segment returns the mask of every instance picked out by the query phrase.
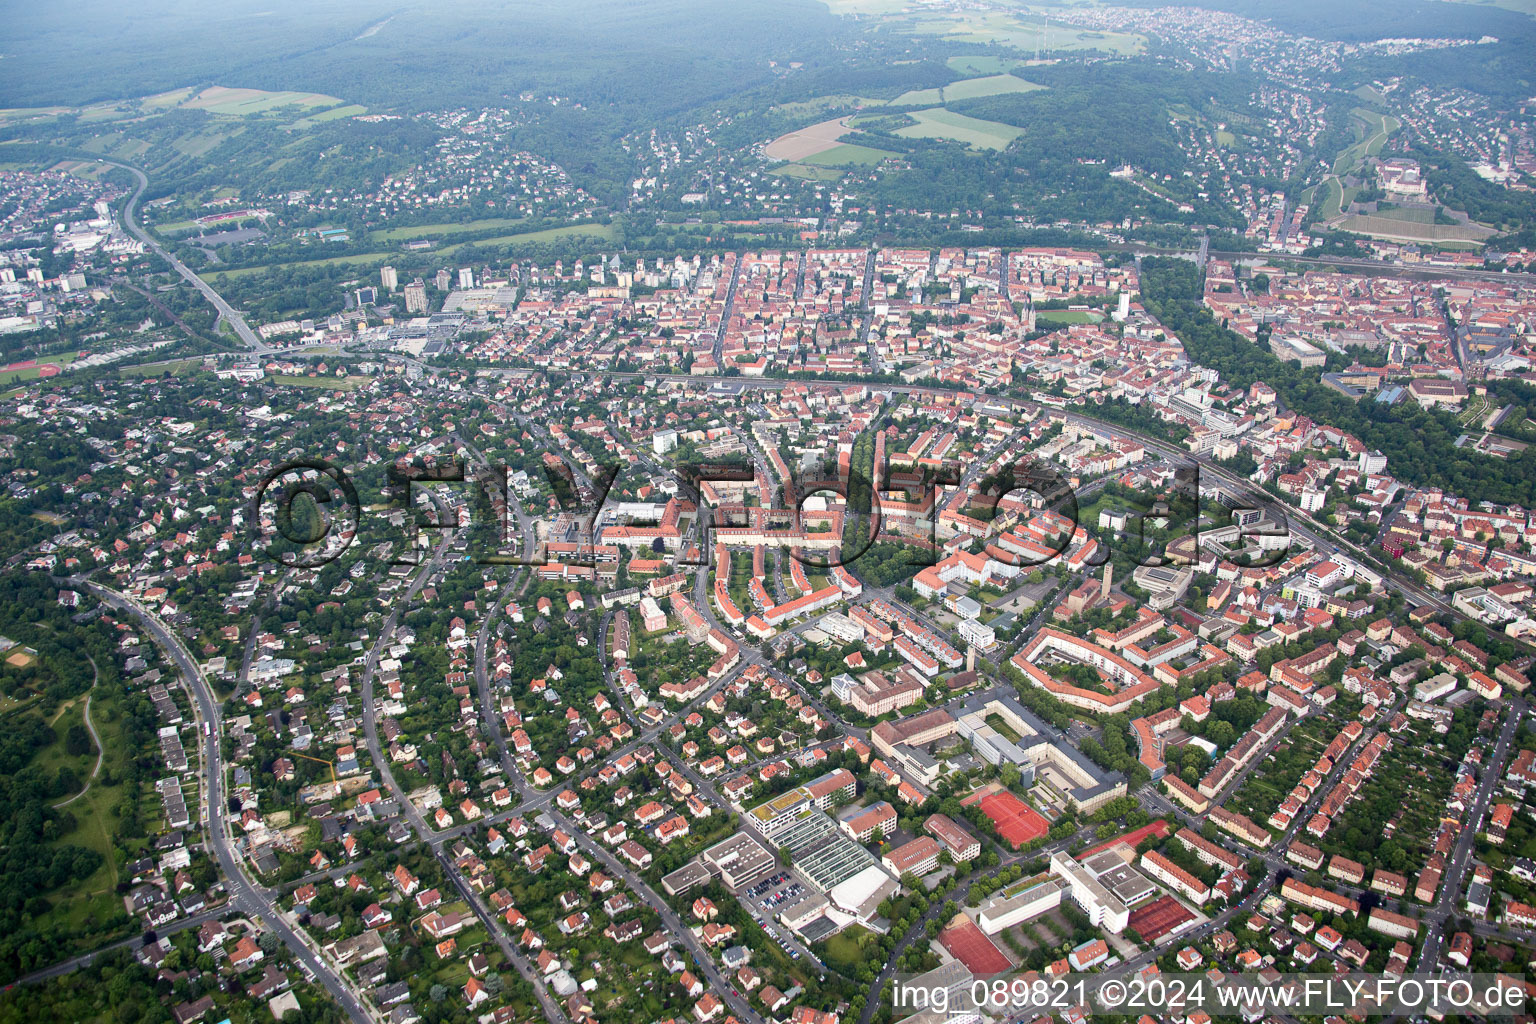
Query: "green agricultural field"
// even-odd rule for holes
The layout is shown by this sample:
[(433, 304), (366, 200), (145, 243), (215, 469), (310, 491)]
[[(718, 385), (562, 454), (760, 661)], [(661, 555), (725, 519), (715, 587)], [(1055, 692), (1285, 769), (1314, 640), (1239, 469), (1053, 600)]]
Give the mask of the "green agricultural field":
[(398, 257), (398, 253), (388, 252), (376, 252), (353, 255), (345, 255), (319, 259), (270, 264), (226, 270), (203, 270), (203, 276), (216, 287), (221, 280), (235, 280), (252, 276), (258, 276), (276, 268), (350, 266), (362, 267), (376, 265)]
[(366, 114), (368, 108), (355, 104), (347, 104), (306, 116), (289, 127), (296, 128), (306, 128), (318, 123)]
[(897, 154), (860, 145), (840, 144), (822, 152), (803, 158), (802, 163), (828, 167), (855, 166), (872, 166)]
[(212, 86), (179, 104), (182, 108), (207, 110), (211, 113), (232, 116), (255, 116), (281, 107), (294, 106), (309, 108), (330, 108), (342, 105), (344, 101), (335, 97), (317, 93), (288, 91), (272, 92), (255, 89)]
[(1022, 133), (1022, 129), (997, 122), (979, 119), (956, 113), (943, 108), (935, 108), (912, 113), (919, 124), (898, 130), (897, 134), (905, 137), (926, 138), (943, 138), (961, 142), (975, 149), (1003, 149)]
[(1303, 202), (1317, 204), (1319, 219), (1326, 221), (1340, 216), (1342, 209), (1342, 186), (1337, 178), (1330, 176), (1317, 186), (1303, 194)]
[(892, 106), (924, 106), (937, 105), (944, 102), (943, 88), (928, 88), (917, 90), (910, 90), (891, 101)]
[(990, 76), (964, 79), (945, 86), (942, 91), (945, 102), (1011, 93), (1036, 91), (1045, 87), (1010, 74), (999, 74)]
[(894, 106), (936, 106), (947, 102), (1002, 94), (1034, 91), (1044, 87), (1006, 73), (962, 79), (942, 87), (908, 91), (890, 102)]

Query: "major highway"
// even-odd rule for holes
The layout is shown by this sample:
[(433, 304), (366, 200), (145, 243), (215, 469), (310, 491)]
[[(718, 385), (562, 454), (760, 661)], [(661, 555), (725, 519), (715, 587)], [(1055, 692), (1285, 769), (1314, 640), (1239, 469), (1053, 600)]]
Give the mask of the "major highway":
[(259, 354), (272, 351), (247, 324), (241, 313), (233, 308), (219, 293), (159, 242), (151, 233), (135, 220), (136, 207), (148, 184), (148, 177), (138, 168), (107, 160), (99, 161), (127, 171), (136, 178), (137, 188), (127, 201), (123, 209), (123, 220), (126, 229), (171, 266), (177, 274), (194, 287), (216, 310), (223, 321), (229, 324), (243, 344), (253, 352)]

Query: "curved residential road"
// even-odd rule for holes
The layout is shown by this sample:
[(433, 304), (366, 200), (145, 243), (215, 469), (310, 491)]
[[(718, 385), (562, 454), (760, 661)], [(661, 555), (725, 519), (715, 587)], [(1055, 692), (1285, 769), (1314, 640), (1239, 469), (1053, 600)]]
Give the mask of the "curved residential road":
[(355, 1023), (370, 1024), (374, 1019), (339, 970), (333, 969), (277, 909), (272, 892), (248, 877), (231, 840), (224, 789), (219, 705), (201, 671), (180, 638), (153, 612), (129, 596), (88, 579), (76, 576), (73, 581), (88, 588), (107, 604), (136, 617), (183, 674), (193, 694), (198, 722), (207, 726), (206, 734), (196, 737), (202, 748), (204, 812), (212, 848), (230, 894), (228, 908), (236, 909), (278, 935), (309, 976), (324, 986)]
[(148, 184), (148, 178), (142, 171), (129, 165), (107, 161), (99, 161), (130, 172), (137, 179), (138, 187), (123, 207), (123, 221), (127, 230), (173, 267), (182, 278), (194, 286), (217, 311), (222, 319), (230, 324), (242, 343), (257, 353), (271, 351), (260, 340), (243, 318), (222, 296), (154, 238), (150, 233), (136, 222), (134, 215), (138, 203)]

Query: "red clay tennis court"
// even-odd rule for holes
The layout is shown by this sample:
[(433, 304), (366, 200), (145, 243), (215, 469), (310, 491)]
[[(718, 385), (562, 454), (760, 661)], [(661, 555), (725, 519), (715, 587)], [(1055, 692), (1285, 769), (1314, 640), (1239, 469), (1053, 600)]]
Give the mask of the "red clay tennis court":
[(1123, 843), (1135, 847), (1152, 834), (1165, 839), (1169, 833), (1169, 827), (1165, 820), (1160, 819), (1145, 826), (1112, 839), (1077, 854), (1075, 858), (1081, 861), (1097, 853)]
[(1194, 920), (1195, 916), (1172, 897), (1166, 895), (1134, 911), (1129, 916), (1129, 925), (1148, 942), (1155, 942), (1181, 925)]
[(995, 823), (1000, 835), (1016, 849), (1047, 834), (1050, 825), (1045, 818), (1011, 793), (1005, 791), (986, 795), (979, 802), (980, 809)]
[(1000, 973), (1012, 969), (1012, 963), (987, 937), (969, 917), (962, 913), (956, 915), (951, 924), (940, 932), (938, 941), (974, 975), (984, 975)]

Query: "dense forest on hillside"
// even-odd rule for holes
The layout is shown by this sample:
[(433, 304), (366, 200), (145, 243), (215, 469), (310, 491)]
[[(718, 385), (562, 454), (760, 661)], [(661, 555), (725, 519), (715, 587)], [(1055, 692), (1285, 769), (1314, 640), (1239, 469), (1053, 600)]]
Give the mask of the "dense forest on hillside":
[(1206, 111), (1215, 106), (1240, 113), (1247, 110), (1257, 79), (1247, 75), (1194, 73), (1168, 65), (1140, 60), (1030, 68), (1026, 77), (1048, 89), (1034, 92), (1009, 93), (950, 103), (948, 107), (974, 117), (1001, 122), (1026, 129), (1020, 146), (1036, 161), (1101, 160), (1115, 165), (1128, 163), (1156, 174), (1178, 174), (1187, 168), (1188, 159), (1177, 144), (1169, 122), (1173, 110)]
[(92, 0), (69, 0), (10, 11), (6, 60), (0, 66), (0, 89), (10, 106), (76, 104), (163, 91), (204, 81), (258, 88), (319, 92), (380, 108), (427, 108), (501, 103), (523, 91), (567, 97), (589, 107), (651, 113), (685, 109), (782, 75), (788, 62), (813, 60), (842, 38), (841, 23), (815, 0), (748, 0), (724, 5), (698, 0), (658, 0), (644, 4), (598, 0), (575, 7), (552, 0), (462, 0), (392, 7), (352, 0), (300, 4), (294, 0), (242, 0), (216, 5), (180, 0), (145, 7)]
[(1181, 340), (1193, 362), (1216, 369), (1228, 384), (1243, 388), (1258, 380), (1273, 386), (1286, 407), (1352, 434), (1368, 447), (1386, 454), (1390, 472), (1407, 482), (1424, 487), (1440, 486), (1476, 501), (1536, 505), (1536, 445), (1505, 461), (1455, 448), (1454, 443), (1461, 431), (1452, 412), (1428, 412), (1410, 400), (1389, 406), (1368, 399), (1357, 402), (1321, 382), (1318, 369), (1302, 369), (1294, 362), (1282, 362), (1267, 350), (1222, 327), (1203, 304), (1200, 274), (1192, 262), (1175, 258), (1149, 258), (1143, 261), (1141, 282), (1146, 306)]

